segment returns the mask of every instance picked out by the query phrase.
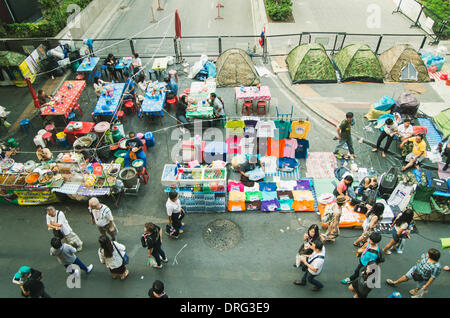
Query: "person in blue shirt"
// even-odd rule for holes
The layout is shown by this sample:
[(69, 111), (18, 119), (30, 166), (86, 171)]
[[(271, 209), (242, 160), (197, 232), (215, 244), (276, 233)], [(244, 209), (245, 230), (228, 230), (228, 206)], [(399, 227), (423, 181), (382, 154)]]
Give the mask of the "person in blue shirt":
[(169, 79), (168, 77), (164, 80), (167, 85), (168, 94), (167, 95), (166, 99), (171, 99), (178, 95), (178, 86), (176, 82), (173, 78), (171, 78)]
[(126, 143), (126, 146), (128, 151), (124, 158), (124, 167), (130, 167), (132, 162), (137, 159), (141, 159), (144, 161), (144, 165), (142, 166), (146, 167), (146, 162), (147, 160), (146, 155), (143, 149), (143, 145), (142, 141), (138, 138), (134, 132), (130, 132), (129, 134), (129, 138)]
[(367, 243), (357, 251), (356, 255), (359, 257), (359, 263), (354, 272), (352, 276), (348, 277), (340, 282), (347, 285), (359, 277), (361, 269), (367, 266), (371, 262), (375, 261), (376, 262), (381, 262), (382, 260), (381, 250), (378, 244), (381, 240), (381, 234), (377, 232), (373, 232), (369, 237), (368, 243)]
[(134, 83), (128, 72), (124, 72), (124, 76), (126, 87), (125, 85), (125, 90), (124, 94), (127, 95), (132, 95), (134, 96), (136, 91), (134, 87)]

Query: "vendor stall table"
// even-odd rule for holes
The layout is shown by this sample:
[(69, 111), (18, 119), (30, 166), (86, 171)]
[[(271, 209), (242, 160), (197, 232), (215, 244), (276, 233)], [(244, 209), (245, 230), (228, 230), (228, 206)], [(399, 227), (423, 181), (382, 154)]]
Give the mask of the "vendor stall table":
[[(75, 130), (69, 131), (66, 126), (64, 132), (67, 136), (69, 143), (72, 144), (79, 138), (84, 136), (93, 131), (95, 124), (94, 122), (82, 122), (82, 128), (79, 130)], [(76, 123), (74, 120), (67, 125), (72, 125)]]
[(90, 57), (90, 62), (89, 64), (87, 58), (84, 59), (80, 65), (77, 70), (78, 73), (85, 73), (89, 74), (85, 81), (87, 81), (91, 80), (93, 83), (94, 78), (95, 70), (96, 72), (96, 67), (100, 59), (99, 57)]
[(189, 99), (193, 99), (198, 102), (200, 102), (203, 100), (207, 100), (209, 97), (211, 93), (215, 93), (216, 91), (216, 82), (211, 80), (207, 80), (206, 82), (194, 82), (192, 83), (190, 88)]
[(139, 116), (140, 118), (143, 114), (163, 117), (163, 110), (162, 110), (165, 105), (166, 101), (166, 96), (165, 85), (162, 83), (158, 83), (159, 87), (161, 90), (161, 95), (157, 96), (152, 95), (153, 90), (153, 86), (149, 85), (146, 92), (145, 97), (140, 110)]
[(48, 103), (45, 107), (41, 109), (41, 114), (44, 116), (64, 116), (66, 119), (70, 113), (73, 109), (77, 103), (79, 99), (81, 94), (86, 86), (86, 81), (66, 81), (55, 95), (54, 100)]
[(121, 72), (122, 76), (123, 78), (123, 74), (122, 72), (124, 69), (127, 70), (131, 75), (131, 65), (133, 58), (131, 57), (123, 57), (122, 59), (121, 57), (115, 68), (115, 69)]
[(200, 119), (212, 118), (213, 116), (213, 108), (211, 107), (201, 107), (203, 106), (199, 107), (194, 111), (187, 111), (186, 113), (186, 117), (187, 119), (191, 119), (195, 118)]
[(95, 116), (108, 115), (112, 116), (116, 113), (121, 101), (121, 98), (125, 90), (126, 83), (115, 83), (113, 84), (105, 85), (105, 90), (112, 85), (114, 89), (113, 96), (109, 104), (107, 101), (107, 97), (105, 95), (101, 95), (94, 110), (93, 115)]
[(235, 87), (235, 99), (236, 113), (238, 113), (238, 101), (264, 101), (268, 102), (268, 107), (267, 112), (269, 112), (270, 108), (271, 95), (270, 88), (267, 86), (261, 86), (259, 90), (255, 87), (244, 87), (244, 92), (243, 90), (242, 92), (240, 87)]

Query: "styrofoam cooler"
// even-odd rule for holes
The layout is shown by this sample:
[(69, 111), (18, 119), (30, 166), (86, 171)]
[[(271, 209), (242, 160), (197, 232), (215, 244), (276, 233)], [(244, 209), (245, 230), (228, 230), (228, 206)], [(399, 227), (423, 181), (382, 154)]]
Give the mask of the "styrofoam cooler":
[(152, 147), (156, 144), (155, 143), (154, 137), (152, 132), (147, 132), (146, 134), (145, 132), (144, 138), (145, 136), (145, 140), (147, 147)]
[(206, 142), (204, 141), (201, 142), (201, 150), (199, 145), (196, 145), (195, 141), (189, 140), (184, 140), (181, 147), (182, 149), (182, 154), (183, 162), (187, 163), (192, 161), (197, 160), (200, 162), (203, 162), (203, 153), (205, 148)]
[(39, 134), (35, 136), (33, 140), (35, 145), (38, 146), (42, 146), (44, 149), (46, 146), (44, 139), (43, 141), (42, 135), (39, 135)]

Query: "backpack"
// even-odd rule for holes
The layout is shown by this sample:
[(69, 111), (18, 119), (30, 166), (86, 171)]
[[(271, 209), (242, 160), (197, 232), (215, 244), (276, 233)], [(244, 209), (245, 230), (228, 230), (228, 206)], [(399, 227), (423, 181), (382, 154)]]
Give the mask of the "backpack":
[(370, 252), (377, 255), (378, 257), (375, 261), (375, 262), (377, 265), (384, 262), (385, 260), (383, 253), (380, 251), (382, 250), (368, 249), (367, 252)]

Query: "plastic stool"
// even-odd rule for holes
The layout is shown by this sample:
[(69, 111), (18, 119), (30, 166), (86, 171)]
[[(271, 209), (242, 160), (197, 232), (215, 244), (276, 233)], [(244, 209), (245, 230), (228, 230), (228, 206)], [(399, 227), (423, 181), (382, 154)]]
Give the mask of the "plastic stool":
[(20, 125), (25, 131), (27, 135), (29, 134), (29, 130), (30, 126), (34, 129), (34, 127), (32, 123), (31, 123), (29, 119), (25, 119), (19, 122)]
[(136, 111), (135, 110), (135, 109), (133, 101), (129, 100), (131, 101), (124, 102), (126, 103), (124, 105), (126, 109), (131, 109), (133, 115), (134, 115)]
[(48, 132), (54, 132), (56, 128), (53, 124), (49, 124), (45, 126), (45, 130)]
[(69, 113), (68, 118), (69, 121), (76, 121), (76, 114), (74, 112), (70, 112), (72, 113)]
[(117, 115), (117, 119), (121, 121), (123, 123), (122, 119), (123, 119), (127, 120), (125, 121), (128, 122), (125, 112), (121, 110), (122, 111), (118, 111), (116, 117)]
[(79, 104), (76, 104), (73, 109), (78, 111), (79, 112), (81, 116), (83, 116), (83, 112)]
[(46, 132), (46, 133), (42, 135), (42, 137), (48, 146), (49, 141), (53, 145), (55, 145), (55, 140), (54, 142), (53, 136), (51, 132)]
[(170, 105), (173, 105), (174, 111), (175, 113), (176, 111), (176, 106), (178, 102), (178, 99), (176, 95), (174, 98), (166, 100), (166, 104), (169, 111), (170, 111)]
[(243, 103), (242, 110), (242, 114), (246, 113), (248, 117), (251, 113), (253, 113), (253, 103), (250, 101), (246, 101)]
[(178, 75), (176, 70), (171, 70), (167, 73), (169, 74), (169, 80), (173, 75), (175, 78), (175, 80), (178, 84)]
[(144, 167), (141, 172), (138, 172), (137, 175), (139, 178), (141, 183), (149, 184), (148, 183), (149, 176), (145, 167)]
[(77, 75), (75, 79), (78, 80), (84, 80), (84, 75), (80, 74), (78, 75)]
[[(261, 101), (257, 103), (257, 114), (260, 115), (266, 115), (266, 102), (262, 101)], [(261, 109), (262, 109), (264, 110), (260, 112)]]

